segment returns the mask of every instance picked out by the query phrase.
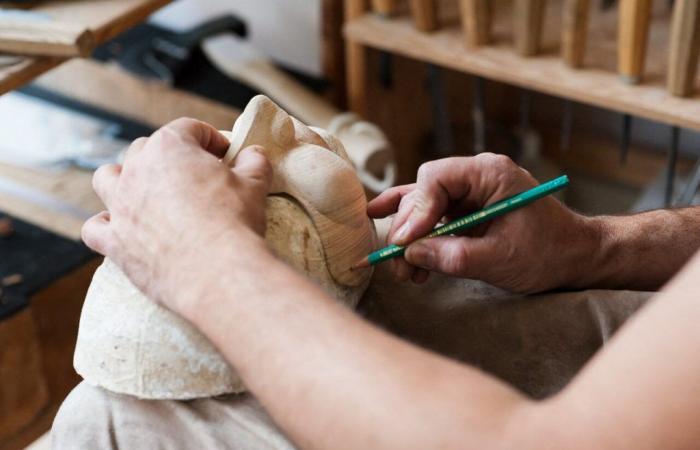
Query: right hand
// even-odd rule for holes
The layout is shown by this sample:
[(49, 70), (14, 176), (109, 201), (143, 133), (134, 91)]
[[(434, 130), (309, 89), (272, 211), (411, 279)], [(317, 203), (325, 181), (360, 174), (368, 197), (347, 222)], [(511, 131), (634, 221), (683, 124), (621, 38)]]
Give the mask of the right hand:
[(429, 162), (419, 167), (417, 183), (391, 188), (369, 203), (368, 214), (375, 219), (396, 214), (387, 238), (389, 243), (408, 246), (405, 257), (392, 260), (392, 268), (397, 278), (403, 281), (410, 279), (418, 283), (425, 281), (430, 271), (466, 278), (480, 279), (496, 286), (515, 292), (532, 293), (560, 287), (577, 287), (581, 278), (582, 263), (590, 261), (597, 249), (599, 237), (596, 227), (585, 218), (569, 209), (556, 199), (550, 196), (476, 227), (463, 236), (449, 236), (418, 240), (429, 233), (440, 221), (454, 219), (531, 188), (539, 184), (530, 174), (504, 155), (485, 153), (472, 157), (454, 157)]

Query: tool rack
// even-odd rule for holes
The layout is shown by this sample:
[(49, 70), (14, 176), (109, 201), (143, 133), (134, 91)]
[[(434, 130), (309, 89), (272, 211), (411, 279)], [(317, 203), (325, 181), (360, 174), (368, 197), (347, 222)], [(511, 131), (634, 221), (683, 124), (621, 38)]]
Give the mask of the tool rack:
[(367, 113), (368, 49), (398, 55), (483, 78), (558, 97), (682, 128), (700, 131), (700, 88), (687, 97), (672, 96), (666, 87), (671, 11), (667, 8), (655, 8), (652, 17), (643, 78), (639, 84), (625, 84), (618, 73), (617, 41), (618, 11), (614, 9), (603, 11), (591, 7), (585, 57), (581, 68), (573, 68), (565, 64), (561, 54), (562, 28), (562, 2), (548, 1), (540, 53), (533, 56), (520, 56), (515, 47), (512, 2), (494, 2), (495, 7), (491, 27), (491, 39), (488, 44), (476, 47), (467, 47), (459, 10), (459, 1), (440, 2), (439, 29), (429, 32), (419, 31), (407, 9), (400, 9), (397, 14), (388, 16), (371, 12), (370, 2), (363, 0), (345, 0), (345, 18), (344, 33), (346, 38), (347, 90), (350, 108), (361, 115)]

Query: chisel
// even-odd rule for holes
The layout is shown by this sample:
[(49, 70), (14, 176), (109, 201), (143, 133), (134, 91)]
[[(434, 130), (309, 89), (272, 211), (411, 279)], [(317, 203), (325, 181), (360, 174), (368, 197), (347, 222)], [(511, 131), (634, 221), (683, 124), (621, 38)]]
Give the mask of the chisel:
[(542, 38), (546, 5), (546, 0), (515, 0), (514, 19), (514, 33), (515, 45), (517, 52), (523, 56), (533, 56), (539, 53), (541, 49)]
[(414, 24), (418, 30), (425, 32), (435, 31), (438, 27), (438, 23), (437, 0), (410, 0), (410, 9), (414, 22)]
[(460, 6), (462, 25), (465, 40), (467, 47), (478, 47), (488, 44), (490, 40), (490, 31), (492, 19), (492, 6), (490, 0), (460, 0)]
[(696, 0), (676, 0), (673, 12), (669, 57), (669, 64), (667, 84), (668, 90), (672, 95), (684, 97), (692, 94), (696, 76), (700, 46), (700, 2)]
[(671, 144), (668, 155), (667, 167), (665, 185), (664, 207), (669, 207), (673, 205), (674, 188), (676, 169), (676, 165), (680, 140), (680, 128), (674, 125), (671, 129)]
[(651, 0), (621, 0), (619, 9), (618, 36), (618, 69), (621, 79), (628, 84), (636, 84), (640, 82), (643, 76), (651, 15)]

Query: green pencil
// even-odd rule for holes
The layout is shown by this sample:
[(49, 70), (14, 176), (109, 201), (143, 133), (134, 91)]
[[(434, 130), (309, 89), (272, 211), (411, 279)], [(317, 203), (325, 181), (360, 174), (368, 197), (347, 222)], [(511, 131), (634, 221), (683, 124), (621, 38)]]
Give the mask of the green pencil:
[[(490, 220), (509, 212), (525, 206), (541, 198), (551, 194), (564, 188), (569, 185), (569, 178), (565, 175), (526, 191), (497, 202), (483, 209), (439, 227), (424, 238), (429, 238), (447, 235), (452, 235)], [(374, 252), (352, 267), (352, 269), (365, 268), (405, 254), (406, 247), (393, 244)]]

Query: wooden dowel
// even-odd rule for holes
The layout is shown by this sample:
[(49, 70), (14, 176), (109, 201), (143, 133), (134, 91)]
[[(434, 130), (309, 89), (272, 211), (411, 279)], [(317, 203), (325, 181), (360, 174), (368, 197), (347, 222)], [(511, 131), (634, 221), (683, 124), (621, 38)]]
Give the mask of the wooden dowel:
[(577, 68), (582, 67), (585, 55), (590, 5), (590, 0), (565, 0), (563, 13), (562, 36), (562, 53), (565, 63), (571, 67)]
[(524, 56), (533, 56), (540, 52), (546, 5), (546, 0), (516, 0), (514, 11), (514, 32), (515, 46), (518, 53)]
[(696, 76), (700, 46), (700, 2), (696, 0), (676, 0), (674, 10), (672, 22), (667, 86), (670, 93), (677, 96), (687, 96), (692, 93)]
[(434, 31), (439, 28), (437, 5), (437, 0), (410, 0), (410, 8), (416, 28), (421, 31), (427, 32)]
[(488, 44), (490, 40), (490, 34), (492, 10), (491, 0), (461, 0), (460, 4), (461, 10), (462, 26), (467, 46), (472, 47), (476, 47)]
[(643, 76), (651, 13), (651, 0), (620, 0), (618, 32), (618, 71), (624, 82), (631, 84), (639, 83)]
[(399, 1), (397, 0), (372, 0), (372, 9), (377, 13), (384, 16), (389, 17), (396, 15), (398, 11)]

